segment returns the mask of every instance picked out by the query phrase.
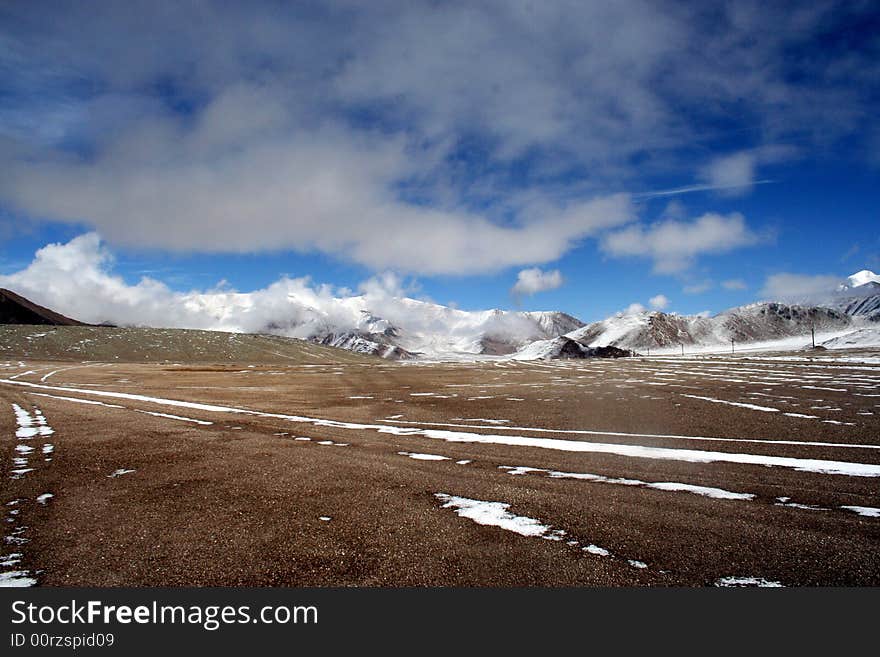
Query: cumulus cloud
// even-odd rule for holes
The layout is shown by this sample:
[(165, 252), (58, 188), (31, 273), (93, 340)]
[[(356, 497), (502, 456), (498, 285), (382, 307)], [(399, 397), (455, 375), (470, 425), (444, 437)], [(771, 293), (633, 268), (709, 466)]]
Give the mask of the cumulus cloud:
[(603, 250), (613, 256), (620, 257), (629, 256), (648, 257), (653, 260), (655, 273), (675, 273), (686, 269), (692, 265), (697, 257), (704, 254), (722, 253), (759, 243), (763, 238), (747, 226), (744, 217), (738, 213), (723, 215), (715, 213), (707, 213), (693, 221), (664, 220), (647, 226), (635, 225), (607, 234), (601, 241)]
[(439, 335), (455, 349), (468, 350), (476, 336), (490, 335), (524, 342), (548, 337), (525, 313), (470, 313), (407, 297), (417, 286), (392, 273), (379, 274), (361, 283), (357, 296), (348, 290), (314, 282), (307, 277), (295, 278), (283, 277), (264, 288), (245, 293), (238, 292), (221, 283), (208, 290), (175, 291), (155, 278), (144, 277), (132, 285), (113, 272), (114, 257), (95, 232), (78, 236), (66, 244), (52, 244), (39, 249), (28, 266), (12, 274), (0, 276), (0, 287), (10, 288), (35, 302), (77, 319), (92, 323), (106, 322), (123, 325), (220, 330), (235, 332), (268, 332), (300, 338), (357, 330), (382, 330), (390, 324), (403, 329), (402, 340), (415, 339), (420, 335)]
[(540, 292), (559, 288), (563, 283), (563, 278), (559, 270), (544, 271), (539, 268), (532, 268), (522, 270), (518, 273), (516, 282), (511, 289), (511, 293), (515, 296), (530, 296)]
[(730, 279), (728, 280), (722, 281), (721, 285), (725, 290), (735, 291), (744, 290), (748, 289), (748, 285), (741, 279)]
[(830, 298), (841, 285), (845, 283), (845, 279), (832, 275), (806, 275), (790, 273), (778, 273), (767, 277), (763, 287), (759, 293), (762, 298), (771, 301), (806, 302), (821, 302)]
[[(413, 281), (407, 283), (398, 273), (387, 271), (376, 275), (360, 283), (358, 289), (365, 295), (376, 298), (386, 297), (395, 298), (402, 298), (412, 293), (418, 289), (418, 285)], [(340, 294), (345, 294), (346, 290), (340, 290)]]
[(664, 294), (659, 294), (649, 299), (649, 304), (653, 309), (658, 310), (662, 310), (666, 308), (669, 304), (669, 300)]
[(626, 309), (621, 312), (622, 315), (637, 315), (645, 312), (646, 310), (645, 306), (638, 302), (634, 302), (629, 305)]

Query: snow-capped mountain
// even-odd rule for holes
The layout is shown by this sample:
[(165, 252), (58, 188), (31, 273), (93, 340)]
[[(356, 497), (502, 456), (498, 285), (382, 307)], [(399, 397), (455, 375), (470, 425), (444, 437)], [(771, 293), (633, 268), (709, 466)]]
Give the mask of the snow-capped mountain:
[(847, 278), (847, 284), (849, 288), (855, 288), (872, 283), (880, 285), (880, 276), (872, 271), (868, 270), (862, 270), (853, 274)]
[(862, 317), (875, 322), (880, 321), (880, 276), (869, 270), (862, 270), (848, 277), (846, 284), (840, 286), (830, 301), (828, 305), (841, 311), (848, 315)]
[(556, 337), (583, 326), (582, 322), (562, 312), (515, 312), (498, 310), (466, 311), (410, 298), (386, 295), (364, 295), (343, 297), (317, 296), (308, 291), (293, 287), (258, 299), (253, 294), (219, 293), (192, 295), (186, 302), (194, 316), (207, 319), (215, 329), (267, 333), (307, 339), (318, 343), (391, 359), (430, 358), (449, 358), (480, 355), (506, 355), (533, 341)]
[(741, 344), (771, 342), (803, 337), (804, 345), (809, 343), (811, 331), (826, 338), (830, 347), (857, 346), (880, 344), (880, 277), (871, 271), (863, 270), (847, 278), (847, 283), (816, 304), (790, 304), (772, 301), (751, 304), (731, 309), (713, 316), (689, 316), (653, 311), (621, 313), (597, 322), (590, 323), (553, 340), (543, 340), (525, 346), (514, 355), (515, 359), (559, 358), (586, 357), (596, 355), (589, 350), (601, 347), (612, 347), (639, 352), (682, 346), (722, 347), (732, 342)]
[(398, 280), (388, 275), (363, 282), (360, 294), (311, 283), (307, 277), (296, 279), (285, 277), (262, 289), (244, 294), (221, 288), (205, 292), (177, 292), (147, 277), (134, 287), (103, 273), (99, 263), (87, 271), (89, 281), (100, 281), (84, 295), (78, 282), (49, 268), (54, 285), (22, 282), (21, 290), (37, 303), (71, 314), (86, 322), (161, 328), (203, 329), (241, 333), (264, 333), (297, 338), (391, 359), (429, 358), (445, 360), (478, 357), (575, 357), (598, 355), (589, 349), (611, 347), (639, 351), (694, 345), (707, 347), (786, 339), (803, 347), (800, 336), (809, 336), (811, 327), (828, 339), (865, 328), (858, 340), (862, 345), (880, 326), (880, 277), (867, 269), (853, 274), (836, 290), (828, 290), (820, 297), (794, 304), (773, 300), (732, 309), (711, 317), (658, 312), (622, 313), (588, 325), (563, 312), (469, 311), (406, 297)]
[(560, 337), (544, 340), (536, 341), (527, 345), (512, 355), (510, 359), (526, 361), (535, 360), (560, 359), (595, 358), (618, 358), (632, 355), (636, 352), (612, 346), (606, 346), (590, 347), (579, 341), (567, 336)]
[(682, 345), (725, 345), (731, 342), (744, 343), (775, 340), (802, 335), (809, 337), (812, 328), (819, 332), (839, 331), (851, 327), (856, 320), (851, 316), (832, 308), (786, 304), (772, 302), (752, 304), (731, 309), (711, 317), (675, 315), (656, 311), (620, 315), (587, 325), (565, 336), (590, 346), (612, 346), (640, 351)]
[(656, 311), (619, 314), (601, 321), (589, 324), (556, 339), (538, 341), (524, 347), (512, 357), (517, 360), (528, 360), (554, 358), (577, 358), (603, 356), (596, 350), (609, 347), (640, 353), (656, 350), (675, 349), (682, 345), (687, 348), (725, 348), (733, 342), (740, 345), (788, 341), (796, 347), (810, 345), (811, 328), (822, 339), (835, 340), (831, 346), (877, 344), (880, 340), (880, 329), (865, 317), (849, 315), (837, 309), (817, 306), (793, 305), (770, 302), (752, 304), (728, 310), (713, 316), (686, 316)]
[[(735, 343), (767, 342), (802, 336), (808, 341), (812, 329), (819, 335), (853, 331), (852, 344), (875, 340), (880, 328), (874, 322), (880, 322), (880, 277), (867, 269), (848, 276), (847, 283), (816, 304), (790, 304), (772, 301), (751, 304), (731, 309), (710, 317), (700, 316), (686, 316), (655, 311), (651, 312), (623, 313), (584, 326), (564, 336), (588, 347), (610, 346), (639, 351), (672, 347), (680, 345), (719, 346)], [(534, 348), (527, 347), (520, 351), (521, 356), (548, 349), (545, 344)], [(847, 343), (845, 337), (835, 338), (835, 345)]]

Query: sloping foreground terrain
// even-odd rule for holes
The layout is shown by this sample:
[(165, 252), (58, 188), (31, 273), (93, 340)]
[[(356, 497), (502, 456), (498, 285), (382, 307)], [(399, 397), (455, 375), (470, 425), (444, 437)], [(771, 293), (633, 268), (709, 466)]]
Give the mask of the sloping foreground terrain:
[(278, 336), (242, 334), (200, 330), (71, 326), (57, 327), (0, 325), (0, 358), (27, 358), (61, 360), (123, 362), (237, 363), (245, 365), (256, 363), (353, 363), (372, 362), (375, 358), (332, 347), (323, 346), (297, 339)]
[(861, 363), (765, 355), (761, 357), (591, 359), (578, 361), (405, 364), (384, 361), (256, 364), (243, 361), (208, 368), (182, 364), (42, 362), (26, 358), (0, 362), (0, 529), (0, 582), (9, 585), (550, 585), (665, 585), (716, 586), (880, 585), (880, 368), (866, 355)]

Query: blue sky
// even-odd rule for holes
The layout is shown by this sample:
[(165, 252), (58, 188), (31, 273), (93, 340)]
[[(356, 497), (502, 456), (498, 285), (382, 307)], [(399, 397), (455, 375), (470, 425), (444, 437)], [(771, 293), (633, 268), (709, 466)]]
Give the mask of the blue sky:
[[(264, 288), (285, 275), (356, 291), (363, 281), (385, 271), (397, 274), (408, 294), (466, 308), (562, 309), (585, 320), (599, 319), (634, 303), (687, 313), (717, 310), (786, 293), (772, 284), (781, 273), (798, 276), (798, 289), (821, 291), (832, 280), (864, 268), (880, 270), (880, 124), (880, 12), (873, 3), (674, 3), (629, 1), (615, 3), (221, 3), (99, 3), (71, 11), (53, 3), (5, 2), (0, 15), (0, 271), (36, 289), (53, 283), (22, 274), (39, 248), (97, 231), (108, 254), (98, 265), (133, 287), (146, 275), (179, 292), (224, 286), (244, 292)], [(95, 260), (70, 268), (73, 279)]]

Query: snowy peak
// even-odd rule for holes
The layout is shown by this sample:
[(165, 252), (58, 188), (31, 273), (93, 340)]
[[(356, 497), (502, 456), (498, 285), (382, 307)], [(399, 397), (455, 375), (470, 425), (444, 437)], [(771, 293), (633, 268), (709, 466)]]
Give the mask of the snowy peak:
[[(585, 326), (569, 333), (565, 337), (589, 348), (611, 347), (642, 352), (688, 346), (708, 347), (744, 343), (764, 342), (809, 335), (812, 328), (818, 333), (852, 330), (870, 319), (862, 313), (849, 313), (842, 309), (771, 302), (751, 304), (726, 311), (712, 317), (688, 316), (658, 312), (623, 313)], [(562, 346), (557, 342), (545, 341), (521, 350), (523, 356), (556, 357), (554, 350)]]
[(853, 274), (847, 278), (848, 287), (853, 288), (860, 287), (864, 285), (873, 283), (880, 286), (880, 275), (876, 274), (872, 271), (868, 270), (862, 270)]

